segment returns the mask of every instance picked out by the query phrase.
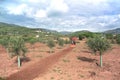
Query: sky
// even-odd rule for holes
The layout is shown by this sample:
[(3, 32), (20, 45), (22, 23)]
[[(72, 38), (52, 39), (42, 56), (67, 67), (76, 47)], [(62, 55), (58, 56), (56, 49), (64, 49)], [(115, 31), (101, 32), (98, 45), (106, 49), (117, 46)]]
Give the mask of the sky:
[(33, 28), (42, 28), (60, 31), (70, 31), (75, 32), (73, 31), (88, 30), (94, 32), (99, 32), (117, 28), (120, 28), (120, 0), (0, 0), (0, 22), (4, 22), (7, 23), (20, 25)]

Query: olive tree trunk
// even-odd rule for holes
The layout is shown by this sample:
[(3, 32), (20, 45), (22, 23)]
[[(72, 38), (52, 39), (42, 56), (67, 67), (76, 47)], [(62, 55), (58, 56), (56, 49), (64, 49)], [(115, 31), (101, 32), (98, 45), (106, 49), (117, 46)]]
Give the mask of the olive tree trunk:
[(102, 52), (100, 50), (100, 67), (104, 66), (103, 65), (102, 60)]
[(22, 67), (21, 66), (21, 62), (19, 54), (17, 57), (18, 61), (18, 68)]

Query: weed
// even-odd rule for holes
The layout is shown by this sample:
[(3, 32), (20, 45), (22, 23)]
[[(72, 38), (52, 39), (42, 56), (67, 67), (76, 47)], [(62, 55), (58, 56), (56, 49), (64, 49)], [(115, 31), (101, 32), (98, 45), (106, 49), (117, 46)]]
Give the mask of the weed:
[(55, 77), (51, 77), (51, 80), (55, 79), (53, 78)]
[(0, 77), (0, 80), (5, 80), (5, 78)]
[(80, 74), (79, 75), (82, 79), (84, 76)]
[(52, 70), (55, 72), (58, 70), (54, 69)]
[(63, 62), (70, 62), (70, 60), (63, 59)]

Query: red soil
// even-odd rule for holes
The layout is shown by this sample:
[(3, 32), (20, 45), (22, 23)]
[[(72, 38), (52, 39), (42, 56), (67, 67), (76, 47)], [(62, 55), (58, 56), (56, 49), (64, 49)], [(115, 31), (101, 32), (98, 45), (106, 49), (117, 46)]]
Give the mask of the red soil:
[[(30, 61), (26, 62), (24, 62), (22, 67), (19, 69), (18, 70), (17, 65), (15, 62), (14, 64), (15, 58), (11, 59), (9, 57), (6, 53), (5, 55), (5, 52), (2, 48), (0, 55), (0, 64), (2, 64), (0, 67), (0, 76), (8, 76), (7, 80), (120, 80), (120, 46), (118, 45), (113, 45), (112, 49), (108, 50), (103, 56), (103, 66), (101, 69), (99, 66), (99, 55), (93, 55), (86, 45), (84, 41), (79, 42), (81, 43), (77, 43), (77, 45), (73, 48), (68, 48), (68, 46), (65, 47), (61, 49), (58, 49), (58, 47), (55, 48), (55, 53), (48, 53), (49, 49), (49, 48), (42, 44), (35, 43), (34, 50), (30, 47), (30, 44), (28, 45), (29, 49), (30, 52), (28, 52), (27, 57), (31, 58), (30, 59)], [(35, 45), (36, 46), (38, 47), (36, 49)], [(41, 48), (42, 46), (42, 50)]]
[(31, 65), (30, 66), (30, 67), (24, 69), (18, 72), (11, 75), (6, 79), (8, 80), (32, 80), (38, 76), (38, 75), (43, 74), (46, 70), (47, 72), (47, 70), (51, 65), (56, 63), (60, 57), (64, 56), (66, 54), (72, 50), (72, 48), (68, 48), (60, 52), (45, 58), (45, 59), (39, 61)]

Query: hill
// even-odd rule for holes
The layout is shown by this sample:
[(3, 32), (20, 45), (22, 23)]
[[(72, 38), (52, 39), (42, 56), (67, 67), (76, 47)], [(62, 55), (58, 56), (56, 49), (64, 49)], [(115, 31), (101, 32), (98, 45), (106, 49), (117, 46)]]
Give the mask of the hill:
[(108, 30), (103, 33), (105, 33), (116, 34), (120, 34), (120, 28), (116, 28), (118, 29)]
[(68, 35), (73, 36), (74, 36), (81, 37), (79, 36), (84, 37), (92, 37), (94, 33), (89, 31), (83, 30), (81, 31), (77, 31), (70, 34)]
[(61, 33), (59, 34), (67, 35), (73, 33), (71, 32), (66, 31), (62, 31), (58, 33)]
[(4, 23), (0, 22), (0, 34), (3, 35), (11, 35), (24, 34), (31, 32), (32, 32), (32, 30), (28, 28), (21, 26), (20, 26), (13, 24)]
[(39, 28), (29, 28), (22, 26), (12, 24), (4, 23), (0, 22), (0, 38), (10, 35), (8, 36), (21, 36), (27, 41), (34, 41), (32, 40), (42, 42), (48, 42), (46, 41), (53, 39), (51, 40), (56, 40), (57, 39), (61, 36), (63, 36), (63, 35), (57, 32), (57, 31), (45, 29)]
[(13, 34), (19, 34), (17, 33), (22, 34), (27, 33), (30, 32), (28, 33), (34, 32), (32, 33), (37, 32), (50, 33), (54, 33), (58, 34), (58, 32), (53, 30), (51, 30), (40, 28), (28, 28), (24, 26), (14, 25), (16, 24), (11, 24), (0, 22), (0, 34), (7, 34), (7, 33), (11, 34), (15, 33)]

